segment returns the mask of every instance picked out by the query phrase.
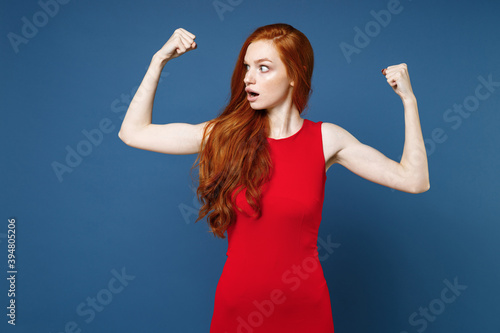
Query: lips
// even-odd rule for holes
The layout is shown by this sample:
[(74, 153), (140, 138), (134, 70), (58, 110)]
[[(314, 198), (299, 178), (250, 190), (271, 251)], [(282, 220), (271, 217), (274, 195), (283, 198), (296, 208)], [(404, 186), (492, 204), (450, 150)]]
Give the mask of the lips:
[(254, 90), (253, 90), (249, 88), (245, 88), (246, 93), (253, 96), (259, 95), (259, 93)]
[(253, 90), (248, 87), (244, 89), (246, 90), (247, 96), (247, 100), (250, 102), (254, 102), (258, 99), (259, 95), (260, 94)]

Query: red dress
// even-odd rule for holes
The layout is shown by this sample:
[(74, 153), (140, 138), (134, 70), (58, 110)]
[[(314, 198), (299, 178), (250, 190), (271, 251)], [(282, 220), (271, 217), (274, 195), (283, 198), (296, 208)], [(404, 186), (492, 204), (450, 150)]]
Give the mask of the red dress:
[(321, 130), (321, 123), (304, 119), (303, 125), (298, 132), (284, 139), (267, 138), (273, 165), (270, 181), (263, 187), (261, 206), (262, 216), (258, 219), (251, 216), (254, 212), (246, 201), (244, 189), (238, 195), (235, 203), (245, 211), (237, 212), (236, 222), (227, 229), (228, 244), (227, 257), (216, 291), (210, 333), (333, 333), (334, 329), (329, 292), (318, 256), (317, 241), (322, 214), (326, 176)]

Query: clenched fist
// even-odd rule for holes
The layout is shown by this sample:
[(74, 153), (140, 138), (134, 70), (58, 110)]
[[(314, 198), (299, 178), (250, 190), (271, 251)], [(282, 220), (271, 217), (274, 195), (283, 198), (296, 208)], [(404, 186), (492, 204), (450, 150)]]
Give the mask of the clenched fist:
[(387, 81), (398, 95), (403, 99), (406, 99), (414, 97), (411, 85), (408, 71), (407, 67), (408, 66), (404, 63), (397, 65), (389, 66), (385, 69), (382, 69), (382, 74), (386, 76)]
[(162, 59), (166, 61), (170, 60), (179, 56), (191, 50), (195, 50), (197, 46), (194, 40), (196, 36), (188, 31), (182, 28), (177, 28), (174, 32), (170, 38), (156, 54), (158, 56)]

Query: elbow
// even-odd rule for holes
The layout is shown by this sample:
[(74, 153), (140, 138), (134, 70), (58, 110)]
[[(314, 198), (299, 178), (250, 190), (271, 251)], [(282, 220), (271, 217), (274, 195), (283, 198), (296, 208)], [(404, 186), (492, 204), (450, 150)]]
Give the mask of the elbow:
[(409, 189), (409, 192), (413, 194), (418, 194), (423, 193), (429, 190), (430, 188), (430, 182), (428, 181), (426, 182), (422, 182), (413, 186)]
[(121, 130), (118, 132), (118, 136), (122, 142), (129, 146), (131, 145), (130, 136), (131, 135), (127, 135), (123, 130)]
[(146, 127), (140, 127), (134, 126), (134, 127), (122, 125), (118, 133), (118, 136), (126, 145), (134, 147), (135, 144), (140, 135), (140, 132)]

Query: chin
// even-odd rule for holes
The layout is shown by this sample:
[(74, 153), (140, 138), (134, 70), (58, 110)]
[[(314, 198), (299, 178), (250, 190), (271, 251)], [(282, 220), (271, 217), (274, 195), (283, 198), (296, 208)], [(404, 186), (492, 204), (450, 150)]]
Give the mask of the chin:
[(250, 107), (254, 110), (263, 110), (266, 108), (259, 107), (258, 104), (254, 103), (249, 103)]

